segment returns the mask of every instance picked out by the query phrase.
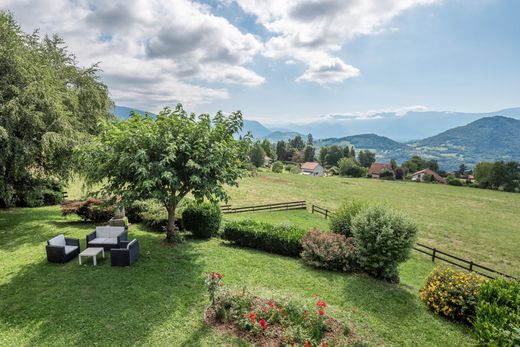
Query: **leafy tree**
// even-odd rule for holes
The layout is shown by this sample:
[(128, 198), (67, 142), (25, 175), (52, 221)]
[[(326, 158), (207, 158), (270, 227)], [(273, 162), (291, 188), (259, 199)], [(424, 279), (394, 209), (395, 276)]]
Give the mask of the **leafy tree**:
[(364, 176), (366, 173), (366, 169), (358, 165), (354, 159), (350, 158), (344, 158), (346, 157), (342, 158), (338, 161), (339, 173), (341, 176), (360, 177)]
[(328, 151), (328, 147), (322, 147), (320, 148), (319, 159), (320, 163), (324, 166), (328, 165), (327, 164), (326, 162), (326, 158)]
[(408, 160), (403, 163), (403, 167), (407, 168), (411, 173), (416, 172), (427, 168), (432, 170), (436, 172), (439, 172), (439, 166), (437, 161), (432, 159), (432, 160), (427, 161), (417, 155), (415, 155), (410, 159)]
[(299, 151), (303, 149), (305, 145), (300, 135), (298, 135), (289, 141), (289, 146)]
[(283, 171), (283, 163), (280, 161), (275, 161), (272, 165), (272, 172), (277, 173), (282, 173)]
[(312, 134), (309, 133), (307, 137), (307, 145), (312, 146), (313, 146), (313, 138)]
[(463, 163), (462, 162), (459, 166), (459, 168), (456, 173), (456, 176), (459, 177), (464, 177), (467, 171), (467, 168), (465, 164)]
[(312, 145), (308, 145), (305, 147), (304, 154), (304, 161), (307, 162), (311, 162), (315, 160), (315, 150), (313, 146)]
[(178, 231), (175, 226), (175, 212), (180, 200), (190, 193), (197, 201), (209, 200), (213, 202), (220, 200), (227, 201), (228, 196), (223, 185), (237, 185), (238, 180), (246, 173), (241, 167), (250, 146), (249, 136), (241, 141), (233, 137), (243, 126), (242, 114), (238, 111), (227, 117), (218, 112), (215, 117), (205, 114), (198, 116), (186, 112), (179, 103), (174, 110), (166, 108), (155, 118), (134, 113), (127, 121), (107, 122), (103, 123), (103, 131), (79, 153), (89, 183), (100, 183), (102, 194), (120, 199), (121, 204), (127, 205), (137, 200), (155, 199), (161, 202), (168, 212), (167, 241), (174, 242), (179, 239)]
[(350, 151), (350, 157), (355, 158), (356, 158), (356, 154), (354, 146), (351, 146)]
[(518, 185), (518, 181), (520, 178), (520, 168), (518, 163), (513, 161), (509, 162), (500, 161), (496, 161), (493, 165), (491, 176), (491, 184), (493, 188), (497, 189), (502, 188), (506, 191), (514, 191)]
[(492, 186), (492, 181), (493, 167), (495, 165), (491, 162), (479, 162), (475, 167), (474, 174), (475, 172), (475, 178), (478, 184), (481, 188), (491, 188)]
[(395, 159), (391, 159), (390, 161), (390, 165), (391, 165), (393, 171), (395, 171), (396, 170), (398, 166), (396, 161)]
[(278, 160), (284, 161), (287, 160), (287, 146), (285, 142), (286, 141), (280, 140), (282, 141), (278, 141), (276, 145), (276, 153)]
[(266, 155), (272, 159), (275, 159), (275, 151), (273, 145), (268, 139), (264, 139), (261, 145)]
[(367, 168), (371, 166), (371, 164), (375, 162), (375, 153), (372, 152), (368, 150), (363, 150), (358, 153), (358, 160), (361, 166), (365, 167)]
[(325, 157), (325, 164), (329, 166), (336, 166), (338, 165), (338, 161), (343, 157), (343, 151), (341, 147), (336, 145), (335, 145), (328, 147), (326, 156)]
[(109, 110), (112, 106), (106, 86), (100, 80), (99, 71), (95, 65), (85, 68), (78, 67), (73, 55), (68, 52), (62, 39), (56, 36), (40, 38), (36, 32), (30, 35), (23, 33), (11, 15), (0, 11), (0, 206), (12, 206), (23, 192), (33, 190), (35, 183), (49, 178), (68, 179), (74, 168), (74, 163), (71, 159), (74, 147), (90, 135), (98, 133), (98, 123), (100, 119), (107, 119), (111, 117)]
[(397, 167), (394, 172), (395, 172), (395, 179), (398, 180), (403, 180), (406, 174), (404, 169), (401, 167)]
[(257, 141), (258, 142), (255, 142), (251, 148), (250, 153), (250, 160), (252, 164), (258, 168), (264, 165), (265, 157), (266, 154), (263, 147), (261, 143)]

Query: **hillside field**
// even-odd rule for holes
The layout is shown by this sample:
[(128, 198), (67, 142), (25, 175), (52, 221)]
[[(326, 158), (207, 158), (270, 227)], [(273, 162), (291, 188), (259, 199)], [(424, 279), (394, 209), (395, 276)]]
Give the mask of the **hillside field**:
[[(333, 210), (345, 199), (361, 199), (371, 202), (384, 202), (407, 213), (419, 225), (419, 242), (426, 244), (509, 274), (520, 276), (520, 194), (464, 187), (457, 187), (445, 185), (357, 178), (327, 177), (310, 177), (284, 173), (261, 172), (256, 176), (246, 178), (240, 181), (239, 188), (229, 186), (228, 191), (231, 197), (229, 204), (240, 206), (300, 200), (306, 200), (309, 208), (311, 203)], [(233, 215), (226, 218), (244, 218), (248, 217), (277, 223), (282, 222), (294, 223), (306, 228), (316, 227), (322, 229), (328, 228), (328, 222), (322, 218), (308, 213), (291, 213), (266, 212)], [(78, 198), (85, 194), (80, 180), (76, 180), (68, 189), (69, 198)]]
[[(402, 210), (415, 220), (419, 227), (419, 242), (426, 244), (509, 274), (520, 275), (520, 194), (445, 185), (357, 178), (325, 177), (311, 177), (289, 174), (278, 174), (262, 172), (256, 176), (242, 180), (238, 188), (232, 187), (228, 189), (231, 196), (230, 204), (237, 206), (299, 200), (307, 200), (310, 209), (310, 203), (333, 210), (345, 199), (360, 199), (372, 202), (384, 202), (396, 209)], [(320, 221), (315, 223), (317, 228), (326, 228), (327, 224)], [(283, 217), (279, 216), (276, 221), (283, 221)], [(307, 221), (304, 225), (308, 228), (311, 224)], [(262, 214), (267, 216), (270, 211)]]

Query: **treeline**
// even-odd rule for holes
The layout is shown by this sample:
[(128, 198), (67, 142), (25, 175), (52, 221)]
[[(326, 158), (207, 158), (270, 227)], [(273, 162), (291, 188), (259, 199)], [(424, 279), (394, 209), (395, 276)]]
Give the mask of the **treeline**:
[(267, 164), (265, 156), (267, 157), (272, 161), (276, 160), (284, 162), (292, 162), (297, 163), (310, 162), (316, 159), (315, 149), (312, 135), (309, 133), (305, 142), (300, 135), (298, 135), (287, 141), (282, 140), (272, 144), (267, 138), (262, 141), (257, 141), (252, 145), (250, 153), (250, 160), (253, 165), (257, 167), (265, 166)]
[(504, 161), (497, 161), (495, 162), (480, 162), (475, 166), (474, 173), (477, 184), (478, 187), (487, 189), (502, 190), (511, 192), (520, 191), (520, 163), (513, 161), (506, 162)]

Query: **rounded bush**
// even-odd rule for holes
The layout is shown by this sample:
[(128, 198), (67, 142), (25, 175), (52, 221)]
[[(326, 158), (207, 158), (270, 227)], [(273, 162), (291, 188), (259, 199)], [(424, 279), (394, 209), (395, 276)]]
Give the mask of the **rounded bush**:
[(201, 203), (193, 203), (186, 206), (182, 213), (182, 220), (185, 229), (192, 232), (195, 237), (204, 238), (209, 238), (218, 234), (222, 217), (220, 209), (216, 204), (205, 202)]
[(350, 272), (357, 268), (357, 249), (353, 238), (348, 238), (343, 235), (327, 232), (322, 232), (316, 229), (312, 229), (302, 238), (302, 246), (303, 250), (301, 254), (304, 263), (315, 267), (338, 271)]
[(283, 171), (283, 163), (279, 161), (277, 161), (272, 164), (272, 172), (277, 173), (282, 173)]
[(454, 320), (469, 323), (473, 323), (475, 316), (475, 310), (481, 285), (486, 281), (481, 275), (454, 270), (450, 268), (434, 268), (427, 278), (425, 285), (419, 292), (421, 298), (425, 303), (435, 314), (444, 316)]
[(476, 332), (479, 338), (484, 345), (508, 346), (520, 346), (520, 282), (501, 279), (496, 279), (487, 282), (482, 285), (476, 310), (476, 320), (474, 326)]
[(359, 251), (359, 262), (362, 269), (374, 277), (395, 282), (399, 282), (398, 271), (398, 265), (408, 258), (416, 237), (417, 231), (416, 225), (402, 214), (398, 212), (390, 210), (383, 205), (373, 205), (363, 209), (352, 219), (351, 230)]
[(368, 206), (366, 202), (358, 200), (350, 200), (342, 203), (338, 209), (330, 218), (330, 229), (335, 233), (342, 234), (346, 237), (352, 237), (351, 227), (351, 223), (353, 218), (362, 210)]

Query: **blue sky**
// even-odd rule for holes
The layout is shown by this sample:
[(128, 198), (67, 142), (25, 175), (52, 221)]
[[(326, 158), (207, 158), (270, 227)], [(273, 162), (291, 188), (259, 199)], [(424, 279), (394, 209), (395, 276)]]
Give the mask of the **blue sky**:
[(44, 0), (36, 1), (0, 0), (0, 8), (11, 11), (27, 32), (39, 27), (42, 33), (59, 33), (84, 66), (99, 62), (113, 98), (117, 104), (153, 111), (180, 101), (195, 112), (206, 112), (242, 110), (246, 118), (259, 120), (269, 124), (312, 121), (329, 114), (359, 115), (371, 111), (419, 109), (480, 112), (520, 106), (520, 1), (514, 0), (313, 0), (289, 1), (215, 0), (196, 2), (185, 0), (159, 1)]

